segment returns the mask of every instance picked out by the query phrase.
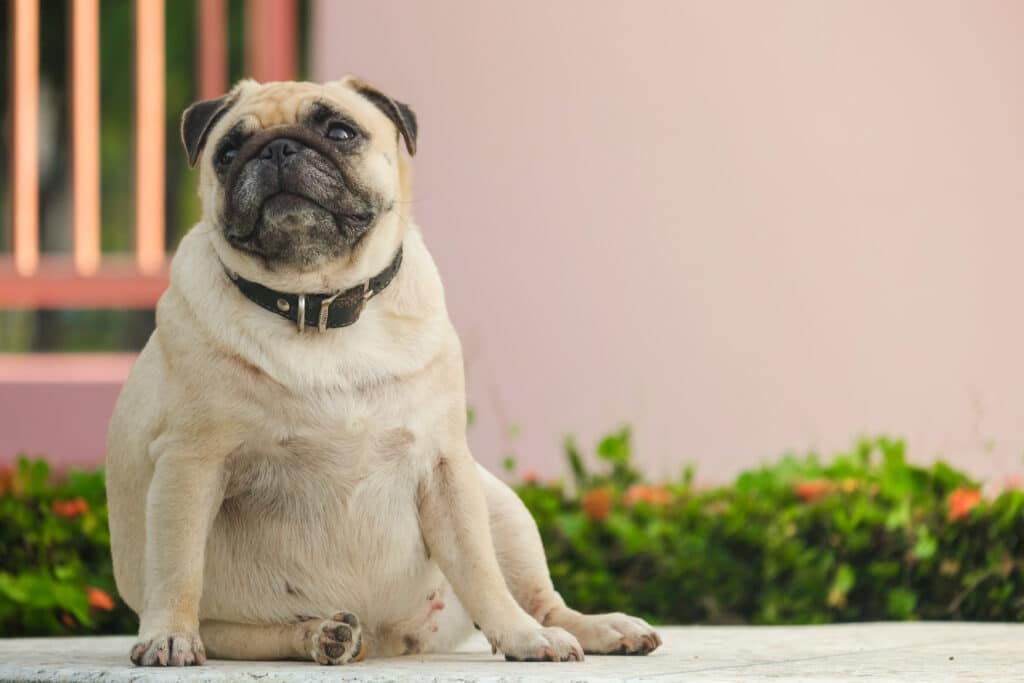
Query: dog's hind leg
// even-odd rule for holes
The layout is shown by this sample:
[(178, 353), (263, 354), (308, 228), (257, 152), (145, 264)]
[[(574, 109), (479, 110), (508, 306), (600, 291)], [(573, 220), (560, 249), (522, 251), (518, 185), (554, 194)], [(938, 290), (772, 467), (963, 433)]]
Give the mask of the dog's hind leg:
[(520, 606), (543, 625), (561, 627), (573, 634), (588, 654), (647, 654), (659, 646), (662, 640), (653, 629), (641, 619), (619, 613), (586, 615), (568, 607), (554, 587), (550, 577), (542, 543), (535, 521), (515, 492), (485, 469), (478, 467), (488, 506), (491, 530), (498, 561), (509, 589)]
[(366, 658), (369, 650), (358, 619), (352, 613), (340, 612), (329, 619), (312, 618), (289, 624), (244, 624), (204, 619), (200, 624), (200, 634), (209, 657), (218, 659), (257, 660), (311, 659), (321, 664), (330, 665), (361, 661)]

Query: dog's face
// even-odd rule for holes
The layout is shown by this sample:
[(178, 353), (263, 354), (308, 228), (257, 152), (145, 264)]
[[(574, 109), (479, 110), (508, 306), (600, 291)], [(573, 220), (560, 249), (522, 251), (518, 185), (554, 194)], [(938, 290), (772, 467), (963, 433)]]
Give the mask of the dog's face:
[(327, 84), (242, 82), (222, 98), (196, 103), (183, 115), (182, 136), (191, 164), (201, 163), (200, 189), (206, 222), (215, 225), (227, 248), (239, 260), (268, 272), (297, 274), (329, 272), (352, 263), (376, 232), (388, 233), (380, 239), (393, 243), (407, 222), (408, 168), (400, 150), (403, 142), (410, 155), (415, 151), (416, 121), (411, 109), (361, 82), (350, 78)]

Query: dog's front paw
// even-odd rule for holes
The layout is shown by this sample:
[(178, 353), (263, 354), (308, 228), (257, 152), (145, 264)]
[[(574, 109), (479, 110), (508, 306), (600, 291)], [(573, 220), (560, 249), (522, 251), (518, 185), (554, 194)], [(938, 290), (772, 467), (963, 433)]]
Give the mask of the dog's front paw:
[(312, 620), (309, 625), (309, 637), (310, 653), (313, 660), (323, 665), (335, 665), (361, 661), (367, 656), (367, 649), (363, 641), (361, 624), (354, 614), (346, 612), (339, 612), (329, 619), (321, 621)]
[(206, 655), (204, 647), (198, 633), (164, 633), (149, 637), (141, 637), (133, 647), (130, 653), (131, 662), (140, 666), (183, 666), (200, 665), (206, 662)]
[(655, 630), (642, 619), (619, 613), (611, 613), (596, 615), (581, 615), (578, 622), (570, 625), (566, 624), (579, 639), (585, 651), (590, 654), (646, 655), (659, 647), (662, 641)]
[(492, 639), (491, 644), (494, 649), (502, 652), (508, 661), (582, 661), (584, 657), (583, 650), (574, 636), (562, 628), (552, 627), (550, 628), (537, 628), (511, 632)]

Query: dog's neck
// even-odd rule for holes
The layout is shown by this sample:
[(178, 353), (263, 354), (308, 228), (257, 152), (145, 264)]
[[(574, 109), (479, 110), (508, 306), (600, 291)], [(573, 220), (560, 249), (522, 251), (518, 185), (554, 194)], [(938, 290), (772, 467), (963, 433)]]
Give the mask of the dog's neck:
[(290, 293), (277, 291), (255, 282), (248, 280), (225, 268), (227, 275), (243, 295), (255, 304), (296, 324), (298, 333), (303, 333), (308, 326), (323, 332), (329, 329), (350, 326), (358, 320), (366, 302), (386, 288), (391, 282), (401, 266), (403, 251), (401, 245), (389, 265), (369, 280), (346, 290), (332, 293)]

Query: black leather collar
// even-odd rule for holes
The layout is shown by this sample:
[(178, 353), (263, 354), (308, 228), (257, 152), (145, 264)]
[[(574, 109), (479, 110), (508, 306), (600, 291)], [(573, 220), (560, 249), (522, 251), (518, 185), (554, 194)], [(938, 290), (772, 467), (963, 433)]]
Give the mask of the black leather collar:
[(261, 307), (295, 323), (300, 334), (308, 327), (317, 328), (321, 333), (327, 329), (349, 326), (357, 321), (366, 302), (387, 287), (396, 275), (401, 265), (403, 252), (401, 246), (388, 266), (367, 282), (337, 293), (292, 294), (277, 291), (252, 281), (247, 280), (228, 270), (227, 274), (244, 296)]

